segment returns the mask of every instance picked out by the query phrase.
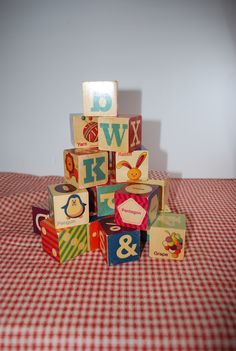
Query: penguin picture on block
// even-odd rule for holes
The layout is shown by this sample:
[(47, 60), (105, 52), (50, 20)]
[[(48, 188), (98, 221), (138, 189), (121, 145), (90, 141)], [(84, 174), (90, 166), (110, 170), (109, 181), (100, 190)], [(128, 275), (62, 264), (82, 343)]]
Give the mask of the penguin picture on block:
[(73, 194), (68, 198), (67, 203), (61, 208), (64, 210), (65, 214), (68, 218), (75, 218), (82, 217), (83, 214), (85, 210), (86, 204), (82, 202), (82, 201), (79, 195), (75, 194)]

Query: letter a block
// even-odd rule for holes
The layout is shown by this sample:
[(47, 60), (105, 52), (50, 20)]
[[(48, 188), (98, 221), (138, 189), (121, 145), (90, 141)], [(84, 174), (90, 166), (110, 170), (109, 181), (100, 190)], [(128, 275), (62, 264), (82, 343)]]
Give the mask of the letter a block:
[(100, 220), (100, 229), (99, 233), (100, 239), (100, 249), (103, 256), (109, 266), (127, 262), (139, 260), (140, 256), (140, 230), (133, 230), (129, 228), (120, 226), (116, 224), (114, 220), (114, 216), (110, 216), (112, 217), (107, 217)]
[(126, 185), (116, 192), (115, 193), (115, 220), (118, 225), (123, 225), (132, 228), (136, 228), (140, 230), (147, 230), (155, 220), (158, 214), (160, 203), (159, 196), (160, 198), (160, 190), (159, 186), (155, 186), (140, 184), (131, 183), (130, 185)]
[(150, 257), (157, 258), (171, 259), (178, 260), (183, 260), (184, 256), (185, 239), (186, 231), (186, 222), (185, 215), (173, 213), (166, 213), (164, 212), (159, 215), (157, 219), (151, 227), (148, 232), (150, 240), (149, 253)]
[(92, 187), (96, 185), (100, 185), (108, 183), (108, 153), (105, 151), (103, 152), (97, 149), (90, 149), (86, 150), (82, 149), (69, 149), (64, 151), (64, 177), (66, 182), (72, 184), (80, 189), (85, 188)]
[(49, 212), (54, 221), (55, 228), (60, 228), (71, 227), (89, 223), (89, 203), (88, 192), (86, 189), (80, 190), (74, 186), (70, 184), (59, 184), (55, 185), (48, 185), (49, 205)]
[(118, 85), (117, 81), (96, 81), (92, 82), (83, 82), (82, 86), (83, 92), (83, 107), (84, 111), (83, 112), (85, 116), (117, 116), (117, 95)]
[(123, 152), (128, 153), (141, 148), (142, 136), (142, 115), (120, 115), (116, 118), (108, 117), (100, 117), (98, 120), (98, 146), (100, 150), (114, 151), (119, 152)]
[(57, 229), (54, 227), (52, 219), (48, 218), (40, 222), (41, 230), (42, 246), (45, 251), (59, 263), (63, 263), (72, 259), (75, 257), (79, 256), (87, 251), (87, 229), (86, 225), (76, 226), (71, 228)]
[(79, 148), (89, 148), (98, 147), (98, 124), (97, 122), (98, 118), (96, 117), (86, 117), (81, 114), (73, 114), (71, 115), (73, 126), (73, 141), (74, 147)]

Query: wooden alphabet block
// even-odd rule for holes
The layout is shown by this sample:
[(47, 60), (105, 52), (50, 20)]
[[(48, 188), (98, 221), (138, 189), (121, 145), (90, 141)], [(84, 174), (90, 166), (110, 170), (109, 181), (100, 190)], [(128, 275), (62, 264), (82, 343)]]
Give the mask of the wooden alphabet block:
[(185, 215), (181, 214), (162, 212), (154, 223), (151, 227), (148, 232), (150, 240), (149, 253), (150, 257), (168, 259), (183, 260), (184, 256), (184, 252), (186, 231), (186, 222)]
[(87, 251), (87, 226), (85, 225), (76, 226), (71, 228), (56, 229), (53, 223), (52, 219), (48, 218), (40, 222), (41, 230), (42, 246), (43, 250), (47, 252), (53, 258), (60, 263), (63, 263), (72, 259), (79, 256)]
[(90, 187), (92, 188), (87, 188), (89, 199), (89, 216), (96, 216), (98, 211), (97, 202), (97, 192), (96, 187)]
[(94, 81), (92, 82), (83, 82), (82, 86), (83, 94), (83, 114), (86, 116), (117, 116), (117, 99), (118, 81)]
[(115, 192), (115, 220), (118, 225), (122, 225), (133, 228), (136, 228), (140, 230), (146, 230), (150, 227), (157, 217), (159, 209), (160, 201), (160, 190), (159, 186), (155, 186), (142, 184), (131, 183), (128, 185), (126, 185), (119, 190)]
[(103, 256), (108, 265), (114, 265), (127, 262), (139, 260), (140, 256), (140, 231), (125, 227), (120, 226), (116, 224), (114, 220), (114, 216), (106, 217), (100, 220), (100, 229), (99, 233), (100, 239), (100, 249)]
[(97, 216), (92, 216), (94, 217), (90, 217), (90, 221), (87, 225), (87, 235), (88, 247), (88, 251), (95, 251), (95, 250), (100, 248), (99, 239), (99, 234), (100, 224), (99, 219), (101, 219)]
[(91, 148), (98, 147), (98, 117), (86, 117), (81, 114), (72, 114), (71, 117), (72, 117), (73, 133), (73, 139), (74, 147), (77, 148)]
[(117, 117), (100, 117), (98, 120), (98, 146), (100, 150), (114, 151), (119, 152), (131, 152), (137, 149), (140, 149), (142, 141), (142, 115), (120, 115)]
[(101, 186), (97, 186), (97, 200), (98, 216), (106, 216), (114, 214), (114, 208), (115, 210), (114, 201), (114, 193), (122, 187), (124, 186), (124, 183), (117, 183), (115, 184), (109, 184)]
[(32, 206), (32, 211), (33, 225), (33, 229), (34, 233), (39, 234), (40, 234), (41, 230), (40, 226), (40, 222), (44, 219), (49, 217), (49, 209), (48, 202), (44, 202), (46, 203), (40, 203), (33, 205)]
[(89, 205), (88, 192), (86, 189), (80, 190), (71, 184), (48, 185), (49, 205), (50, 216), (54, 221), (55, 228), (60, 228), (71, 227), (89, 223)]
[(144, 181), (148, 179), (148, 166), (149, 152), (143, 146), (142, 149), (133, 151), (130, 153), (126, 153), (116, 152), (116, 182), (129, 182)]
[(148, 185), (157, 185), (161, 187), (161, 202), (160, 209), (161, 211), (165, 211), (167, 212), (168, 205), (169, 189), (170, 181), (168, 173), (166, 172), (149, 171), (149, 176), (147, 180), (138, 180), (137, 183), (140, 183)]
[(108, 153), (105, 151), (101, 151), (97, 149), (68, 149), (64, 151), (64, 177), (66, 182), (72, 184), (80, 189), (91, 187), (98, 185), (106, 184), (108, 181)]

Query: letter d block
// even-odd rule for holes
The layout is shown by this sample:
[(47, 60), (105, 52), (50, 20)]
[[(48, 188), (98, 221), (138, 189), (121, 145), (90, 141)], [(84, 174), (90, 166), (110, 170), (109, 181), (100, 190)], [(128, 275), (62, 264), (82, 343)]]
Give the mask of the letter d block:
[(103, 256), (109, 266), (127, 262), (139, 260), (140, 256), (140, 230), (133, 230), (129, 228), (120, 226), (116, 224), (114, 220), (114, 216), (106, 217), (100, 220), (100, 229), (99, 233), (100, 241), (100, 249)]
[(80, 190), (71, 184), (59, 184), (55, 185), (48, 185), (49, 205), (49, 209), (50, 217), (53, 218), (55, 227), (56, 229), (60, 228), (71, 227), (89, 223), (89, 203), (88, 192), (86, 189)]
[(116, 118), (108, 117), (100, 117), (98, 120), (98, 146), (100, 150), (103, 150), (128, 153), (141, 148), (142, 136), (142, 115), (120, 115)]
[(149, 251), (149, 256), (155, 258), (159, 258), (179, 260), (183, 260), (184, 256), (184, 252), (186, 231), (186, 222), (185, 215), (173, 213), (168, 213), (162, 212), (158, 217), (151, 227), (148, 232), (150, 240)]
[(160, 203), (160, 190), (159, 186), (154, 186), (141, 184), (131, 183), (130, 185), (126, 185), (116, 192), (115, 193), (115, 220), (118, 225), (126, 226), (132, 228), (136, 228), (140, 230), (147, 230), (155, 220), (158, 214)]
[(96, 185), (100, 185), (108, 183), (108, 153), (105, 151), (101, 151), (97, 149), (90, 149), (86, 150), (82, 149), (69, 149), (64, 151), (64, 177), (66, 182), (72, 184), (80, 189), (92, 187)]
[(93, 82), (83, 82), (82, 86), (83, 94), (83, 106), (84, 110), (83, 112), (85, 116), (117, 116), (117, 99), (118, 81), (95, 81)]
[(79, 256), (87, 251), (87, 229), (86, 225), (76, 226), (72, 228), (56, 229), (51, 218), (44, 220), (40, 222), (41, 230), (41, 234), (42, 244), (43, 250), (47, 252), (53, 258), (60, 263), (63, 263), (72, 259), (77, 256)]

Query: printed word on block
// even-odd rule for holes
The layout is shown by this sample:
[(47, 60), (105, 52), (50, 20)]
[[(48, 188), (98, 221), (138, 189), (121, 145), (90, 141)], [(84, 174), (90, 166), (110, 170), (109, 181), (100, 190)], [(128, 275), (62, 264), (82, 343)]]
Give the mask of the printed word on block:
[(173, 213), (166, 213), (162, 212), (154, 223), (148, 231), (149, 235), (150, 244), (149, 249), (149, 253), (150, 257), (159, 258), (181, 260), (184, 258), (185, 237), (186, 231), (186, 222), (185, 215)]
[(87, 251), (87, 225), (76, 226), (71, 228), (60, 229), (56, 229), (53, 223), (52, 219), (46, 219), (40, 222), (41, 230), (42, 246), (45, 251), (59, 263), (63, 263), (70, 260), (75, 257), (79, 256)]
[(100, 117), (98, 120), (98, 140), (99, 149), (102, 150), (121, 152), (131, 152), (134, 150), (141, 148), (142, 136), (142, 115), (120, 115), (117, 117)]
[(98, 124), (97, 122), (98, 118), (96, 117), (86, 117), (81, 114), (74, 114), (72, 115), (71, 115), (73, 127), (73, 143), (76, 148), (89, 148), (98, 147)]
[(88, 251), (95, 251), (95, 250), (100, 248), (99, 241), (99, 234), (100, 224), (99, 220), (100, 218), (96, 216), (92, 216), (94, 217), (90, 217), (90, 221), (87, 225), (87, 235), (88, 247)]
[(49, 209), (48, 202), (44, 202), (46, 203), (40, 203), (33, 205), (32, 206), (32, 211), (33, 225), (33, 229), (34, 233), (39, 234), (40, 234), (41, 230), (40, 223), (43, 219), (45, 219), (49, 217)]
[(114, 216), (110, 217), (107, 217), (100, 220), (100, 229), (99, 233), (100, 241), (100, 249), (103, 256), (109, 266), (127, 262), (139, 260), (140, 256), (140, 231), (129, 228), (122, 226), (117, 225), (114, 220)]
[(161, 172), (153, 171), (149, 171), (149, 177), (147, 180), (137, 181), (138, 183), (142, 183), (148, 185), (156, 185), (161, 187), (160, 207), (160, 210), (163, 211), (169, 211), (168, 208), (168, 204), (169, 190), (170, 180), (167, 172)]
[(122, 187), (124, 186), (124, 183), (118, 184), (120, 183), (115, 183), (117, 184), (110, 184), (101, 186), (97, 186), (97, 200), (98, 216), (106, 216), (114, 214), (114, 208), (115, 210), (114, 201), (114, 193)]
[(88, 192), (86, 189), (80, 190), (71, 184), (58, 184), (56, 185), (49, 185), (48, 187), (49, 203), (50, 217), (52, 217), (54, 221), (55, 228), (60, 228), (71, 227), (89, 223), (89, 203)]
[(148, 160), (149, 152), (143, 148), (140, 150), (136, 150), (130, 153), (124, 153), (116, 152), (116, 182), (125, 182), (130, 181), (128, 182), (144, 181), (148, 179)]
[(159, 204), (160, 190), (159, 186), (155, 186), (147, 185), (142, 184), (130, 183), (130, 185), (126, 185), (116, 192), (115, 193), (115, 220), (118, 225), (122, 225), (142, 230), (146, 230), (150, 227), (157, 217), (159, 209)]
[(118, 81), (95, 81), (93, 82), (83, 82), (82, 86), (83, 92), (83, 114), (86, 116), (117, 116), (117, 99)]
[(69, 149), (64, 151), (64, 177), (66, 182), (72, 184), (77, 187), (81, 189), (91, 187), (98, 185), (106, 184), (108, 180), (108, 153), (105, 151), (101, 151), (97, 149)]

